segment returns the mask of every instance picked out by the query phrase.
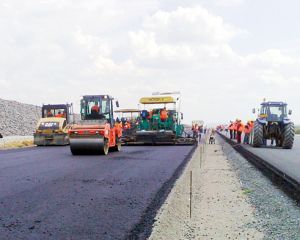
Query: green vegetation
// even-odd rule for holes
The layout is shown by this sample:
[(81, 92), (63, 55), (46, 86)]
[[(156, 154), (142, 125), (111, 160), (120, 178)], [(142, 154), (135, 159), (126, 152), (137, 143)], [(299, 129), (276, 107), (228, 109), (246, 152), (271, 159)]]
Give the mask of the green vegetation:
[(247, 195), (253, 192), (253, 190), (248, 188), (244, 188), (242, 193), (246, 195)]
[(297, 126), (296, 127), (296, 134), (300, 134), (300, 125), (299, 125)]

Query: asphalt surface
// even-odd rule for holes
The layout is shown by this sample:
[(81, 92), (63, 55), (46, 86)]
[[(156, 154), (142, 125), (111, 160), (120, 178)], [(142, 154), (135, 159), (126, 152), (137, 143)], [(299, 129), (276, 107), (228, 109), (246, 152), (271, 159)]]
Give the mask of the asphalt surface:
[(246, 146), (246, 149), (263, 159), (291, 177), (300, 183), (300, 170), (299, 172), (300, 166), (300, 136), (297, 135), (295, 138), (294, 145), (292, 149), (285, 149), (268, 146), (269, 147), (258, 148), (254, 148), (250, 146)]
[[(253, 153), (264, 160), (288, 175), (300, 183), (300, 170), (299, 172), (300, 166), (300, 136), (296, 134), (295, 138), (294, 145), (292, 149), (284, 149), (271, 146), (270, 145), (270, 141), (268, 141), (268, 147), (254, 148), (251, 146), (247, 145), (243, 145), (247, 150)], [(226, 136), (228, 137), (228, 133)]]
[(151, 227), (151, 220), (162, 203), (189, 157), (193, 147), (189, 146), (133, 146), (129, 147), (123, 147), (121, 152), (111, 153), (107, 156), (72, 156), (68, 147), (47, 147), (0, 151), (0, 240), (13, 239), (103, 239), (143, 239)]

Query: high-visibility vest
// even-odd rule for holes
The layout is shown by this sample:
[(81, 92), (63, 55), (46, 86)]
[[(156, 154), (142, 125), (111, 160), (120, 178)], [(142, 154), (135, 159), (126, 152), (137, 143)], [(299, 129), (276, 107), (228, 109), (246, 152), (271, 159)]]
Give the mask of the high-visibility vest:
[(247, 124), (244, 128), (244, 132), (245, 134), (249, 134), (250, 132), (250, 126)]
[(243, 123), (239, 123), (237, 127), (237, 131), (239, 132), (243, 132), (244, 127)]
[(163, 110), (160, 111), (160, 116), (161, 120), (166, 120), (168, 117), (167, 111), (163, 109)]

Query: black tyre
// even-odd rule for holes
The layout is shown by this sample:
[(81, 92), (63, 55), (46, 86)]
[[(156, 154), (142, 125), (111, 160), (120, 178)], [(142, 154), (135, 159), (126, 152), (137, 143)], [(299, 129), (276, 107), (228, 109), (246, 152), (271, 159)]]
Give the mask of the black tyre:
[(284, 125), (283, 134), (283, 138), (282, 147), (285, 149), (292, 149), (294, 141), (295, 134), (295, 130), (294, 123), (290, 123), (285, 126)]
[(263, 131), (263, 125), (256, 121), (255, 122), (253, 132), (253, 147), (261, 147), (263, 144), (263, 138), (264, 140)]

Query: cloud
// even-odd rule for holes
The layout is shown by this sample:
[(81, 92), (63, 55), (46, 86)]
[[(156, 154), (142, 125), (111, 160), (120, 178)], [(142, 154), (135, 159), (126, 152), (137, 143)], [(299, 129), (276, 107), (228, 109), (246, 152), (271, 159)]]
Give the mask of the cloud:
[(245, 1), (246, 0), (217, 0), (215, 4), (217, 5), (215, 6), (222, 7), (229, 7), (238, 6), (242, 5)]
[[(3, 34), (0, 40), (0, 93), (2, 97), (36, 104), (73, 101), (78, 106), (79, 97), (84, 94), (108, 93), (118, 98), (123, 107), (136, 107), (139, 98), (155, 91), (181, 90), (183, 98), (182, 107), (187, 122), (198, 117), (210, 122), (225, 121), (231, 118), (242, 117), (249, 118), (248, 111), (264, 97), (294, 100), (298, 98), (300, 73), (299, 59), (286, 53), (284, 49), (274, 48), (244, 55), (238, 52), (233, 44), (248, 30), (237, 27), (238, 24), (228, 22), (216, 14), (193, 1), (188, 1), (183, 4), (178, 1), (169, 1), (167, 5), (158, 0), (148, 1), (133, 0), (129, 1), (106, 1), (92, 0), (87, 2), (68, 0), (61, 1), (55, 0), (41, 2), (34, 4), (31, 0), (23, 2), (11, 0), (1, 2), (0, 15), (0, 28)], [(225, 5), (243, 3), (240, 1), (217, 1)], [(300, 116), (295, 116), (300, 120)]]

